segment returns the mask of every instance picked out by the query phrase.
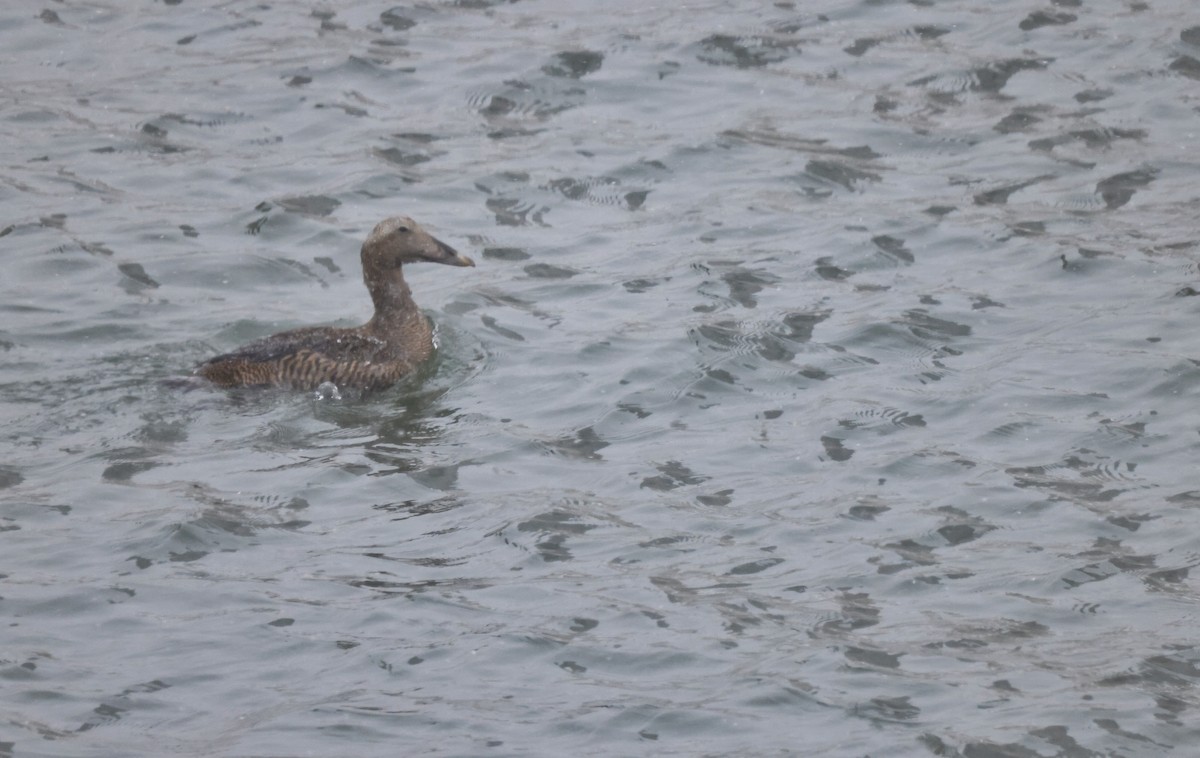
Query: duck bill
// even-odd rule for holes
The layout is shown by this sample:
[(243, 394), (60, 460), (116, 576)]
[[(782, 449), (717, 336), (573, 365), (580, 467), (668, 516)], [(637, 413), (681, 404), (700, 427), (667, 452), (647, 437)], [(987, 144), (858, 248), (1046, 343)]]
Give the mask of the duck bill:
[(475, 266), (474, 260), (464, 255), (459, 254), (455, 249), (435, 238), (430, 237), (434, 247), (430, 254), (426, 255), (426, 260), (447, 265), (465, 267), (471, 267)]

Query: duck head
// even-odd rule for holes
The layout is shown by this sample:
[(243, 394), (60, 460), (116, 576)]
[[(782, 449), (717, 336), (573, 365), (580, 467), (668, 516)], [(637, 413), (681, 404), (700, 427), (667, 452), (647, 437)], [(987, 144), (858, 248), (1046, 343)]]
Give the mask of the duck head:
[(362, 262), (365, 271), (397, 269), (404, 264), (425, 261), (465, 267), (475, 265), (473, 261), (426, 232), (412, 218), (405, 216), (397, 216), (388, 218), (376, 225), (362, 246)]

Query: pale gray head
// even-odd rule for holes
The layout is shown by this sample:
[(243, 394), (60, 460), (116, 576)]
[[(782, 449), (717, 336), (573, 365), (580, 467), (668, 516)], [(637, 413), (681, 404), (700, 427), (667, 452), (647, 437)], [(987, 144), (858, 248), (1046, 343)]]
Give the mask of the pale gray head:
[(456, 266), (475, 266), (474, 262), (468, 257), (461, 255), (452, 248), (426, 232), (411, 218), (404, 216), (389, 217), (376, 225), (362, 246), (362, 260), (364, 271), (395, 269), (406, 263), (426, 261)]

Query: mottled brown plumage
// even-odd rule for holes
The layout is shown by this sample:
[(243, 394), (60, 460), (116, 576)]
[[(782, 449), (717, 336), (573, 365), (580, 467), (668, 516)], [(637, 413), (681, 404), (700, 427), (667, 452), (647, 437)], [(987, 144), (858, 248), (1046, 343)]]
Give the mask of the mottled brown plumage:
[(195, 373), (222, 387), (269, 385), (312, 390), (327, 381), (344, 388), (381, 389), (396, 382), (430, 357), (434, 349), (430, 323), (418, 308), (403, 277), (402, 266), (406, 263), (427, 261), (456, 266), (474, 266), (473, 261), (425, 232), (409, 217), (392, 217), (379, 223), (364, 242), (361, 253), (364, 280), (374, 302), (375, 314), (366, 324), (353, 328), (313, 327), (283, 332), (248, 344), (231, 353), (217, 356), (198, 366)]

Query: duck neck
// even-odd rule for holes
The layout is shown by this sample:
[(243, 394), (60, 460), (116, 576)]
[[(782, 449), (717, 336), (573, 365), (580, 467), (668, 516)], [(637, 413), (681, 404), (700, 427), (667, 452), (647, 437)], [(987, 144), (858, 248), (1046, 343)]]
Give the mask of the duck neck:
[(383, 271), (366, 271), (364, 277), (376, 311), (367, 326), (383, 328), (398, 325), (419, 317), (420, 313), (399, 267)]

